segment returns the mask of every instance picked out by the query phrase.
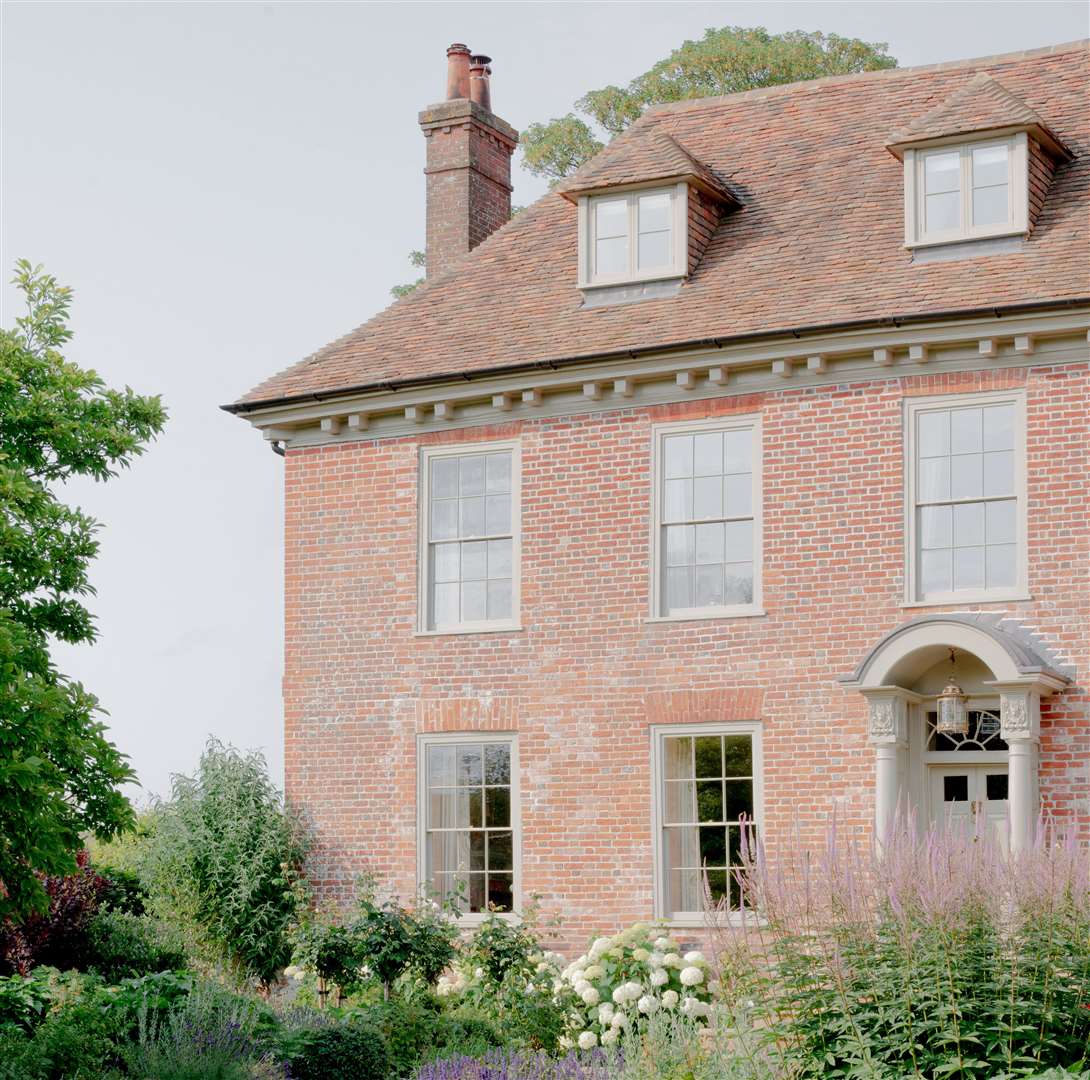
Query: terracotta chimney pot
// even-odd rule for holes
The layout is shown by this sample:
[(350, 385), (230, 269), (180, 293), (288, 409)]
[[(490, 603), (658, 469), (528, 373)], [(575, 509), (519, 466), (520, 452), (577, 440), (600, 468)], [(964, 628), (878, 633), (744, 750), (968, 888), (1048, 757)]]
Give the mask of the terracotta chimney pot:
[(467, 46), (461, 43), (453, 43), (447, 48), (448, 67), (446, 96), (448, 100), (461, 99), (466, 99), (470, 97), (470, 52)]
[(491, 58), (482, 54), (475, 54), (470, 57), (469, 78), (470, 99), (491, 113), (490, 92), (490, 66)]

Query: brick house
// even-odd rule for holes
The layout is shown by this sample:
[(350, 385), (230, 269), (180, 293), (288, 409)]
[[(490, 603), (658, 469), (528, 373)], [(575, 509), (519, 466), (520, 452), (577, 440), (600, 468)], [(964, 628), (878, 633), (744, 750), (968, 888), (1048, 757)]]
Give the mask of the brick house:
[(830, 810), (854, 827), (883, 830), (902, 804), (925, 826), (975, 818), (1016, 846), (1027, 844), (1041, 814), (1073, 823), (1090, 840), (1090, 497), (1090, 181), (1087, 42), (979, 60), (827, 79), (654, 108), (558, 189), (509, 220), (514, 129), (490, 111), (488, 58), (450, 48), (447, 100), (420, 113), (427, 151), (427, 283), (365, 324), (227, 406), (262, 430), (285, 464), (286, 642), (284, 685), (287, 794), (310, 813), (320, 836), (314, 875), (328, 895), (343, 896), (365, 866), (410, 895), (418, 886), (464, 889), (469, 922), (491, 902), (511, 909), (537, 893), (577, 937), (651, 915), (687, 926), (699, 923), (703, 872), (713, 893), (728, 893), (743, 821), (755, 821), (768, 847), (822, 837)]

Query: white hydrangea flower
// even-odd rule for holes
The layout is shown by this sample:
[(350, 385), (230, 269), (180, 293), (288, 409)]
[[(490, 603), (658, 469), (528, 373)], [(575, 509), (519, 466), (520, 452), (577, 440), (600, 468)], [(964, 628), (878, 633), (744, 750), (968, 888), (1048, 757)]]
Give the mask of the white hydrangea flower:
[(597, 1014), (598, 1022), (604, 1025), (609, 1024), (614, 1014), (614, 1008), (611, 1003), (605, 1002), (598, 1006)]
[(664, 992), (662, 999), (662, 1003), (663, 1007), (670, 1009), (674, 1008), (677, 1004), (679, 997), (678, 993), (672, 989)]
[(680, 976), (680, 980), (683, 985), (688, 987), (699, 985), (704, 979), (703, 971), (699, 968), (694, 966), (690, 966), (682, 969)]
[(627, 992), (623, 984), (614, 989), (611, 996), (614, 1003), (620, 1005), (624, 1003), (627, 999)]
[(649, 959), (650, 953), (645, 949), (641, 947), (633, 950), (632, 956), (634, 960), (641, 963), (645, 962)]
[(604, 974), (604, 969), (599, 965), (595, 964), (586, 968), (583, 974), (585, 979), (590, 980), (601, 978)]
[(604, 1045), (610, 1045), (617, 1042), (619, 1035), (618, 1030), (611, 1028), (602, 1033), (601, 1042)]
[(584, 978), (574, 983), (573, 989), (576, 995), (582, 996), (585, 990), (592, 988), (592, 984)]
[(593, 1032), (588, 1030), (582, 1032), (578, 1038), (578, 1045), (580, 1049), (585, 1050), (591, 1049), (597, 1045), (597, 1035)]
[(535, 968), (535, 972), (540, 974), (545, 972), (549, 970), (549, 965), (546, 961), (542, 960), (536, 964)]
[(662, 951), (656, 950), (650, 954), (647, 961), (649, 966), (654, 967), (662, 967), (664, 961), (665, 955)]
[(621, 959), (624, 955), (624, 950), (619, 946), (609, 949), (607, 955), (615, 959)]
[(559, 994), (562, 990), (564, 985), (561, 979), (555, 979), (552, 984), (552, 992), (555, 994)]
[(624, 1029), (628, 1027), (630, 1023), (628, 1016), (622, 1012), (617, 1012), (613, 1017), (611, 1021), (611, 1028), (616, 1029)]
[(663, 951), (670, 949), (672, 944), (670, 939), (664, 936), (656, 939), (653, 944), (656, 950)]
[(675, 952), (670, 952), (664, 956), (663, 963), (665, 967), (681, 968), (683, 965), (680, 955)]
[(570, 1049), (573, 1045), (572, 1039), (565, 1034), (558, 1039), (558, 1046), (563, 1049)]
[(474, 977), (479, 980), (484, 978), (484, 972), (483, 968), (479, 967), (474, 970)]
[(590, 1006), (597, 1005), (600, 999), (599, 991), (589, 984), (586, 984), (586, 988), (581, 992), (580, 997), (585, 1004)]
[(697, 965), (705, 962), (704, 954), (698, 950), (693, 950), (686, 953), (683, 958), (686, 963), (690, 965)]
[(645, 995), (640, 998), (637, 1004), (638, 1011), (648, 1016), (658, 1010), (660, 1004), (657, 998), (649, 995)]
[(612, 939), (605, 937), (600, 937), (594, 941), (589, 951), (588, 957), (592, 961), (596, 960), (612, 946)]
[(650, 982), (653, 987), (659, 987), (668, 983), (670, 977), (668, 972), (664, 969), (660, 967), (652, 971), (650, 977)]
[(641, 983), (633, 981), (624, 984), (627, 994), (628, 1000), (635, 1001), (642, 995), (644, 989)]

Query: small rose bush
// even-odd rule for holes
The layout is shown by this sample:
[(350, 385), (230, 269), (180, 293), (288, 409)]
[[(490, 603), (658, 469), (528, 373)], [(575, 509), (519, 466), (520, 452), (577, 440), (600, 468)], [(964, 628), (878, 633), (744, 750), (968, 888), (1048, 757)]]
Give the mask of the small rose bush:
[(626, 1031), (633, 1031), (659, 1012), (679, 1014), (697, 1023), (706, 1023), (711, 1011), (710, 1000), (716, 988), (704, 955), (698, 951), (683, 951), (679, 943), (662, 929), (645, 923), (639, 923), (611, 937), (598, 937), (587, 952), (563, 969), (553, 984), (553, 992), (567, 1009), (569, 1020), (568, 1044), (585, 1050), (617, 1043)]

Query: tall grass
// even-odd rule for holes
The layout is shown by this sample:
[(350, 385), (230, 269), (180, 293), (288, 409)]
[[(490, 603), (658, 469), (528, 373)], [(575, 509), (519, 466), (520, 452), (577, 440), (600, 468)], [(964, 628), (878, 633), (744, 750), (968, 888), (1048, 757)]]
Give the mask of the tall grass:
[(719, 1035), (753, 1075), (779, 1078), (850, 1077), (986, 1080), (1033, 1075), (1052, 1067), (1081, 1068), (1090, 1061), (1090, 856), (1072, 832), (1041, 828), (1032, 849), (1011, 856), (985, 832), (930, 830), (921, 840), (911, 822), (901, 821), (878, 849), (844, 837), (833, 822), (821, 850), (812, 853), (798, 843), (770, 858), (759, 845), (745, 852), (742, 918), (718, 908), (708, 912), (725, 1004)]

